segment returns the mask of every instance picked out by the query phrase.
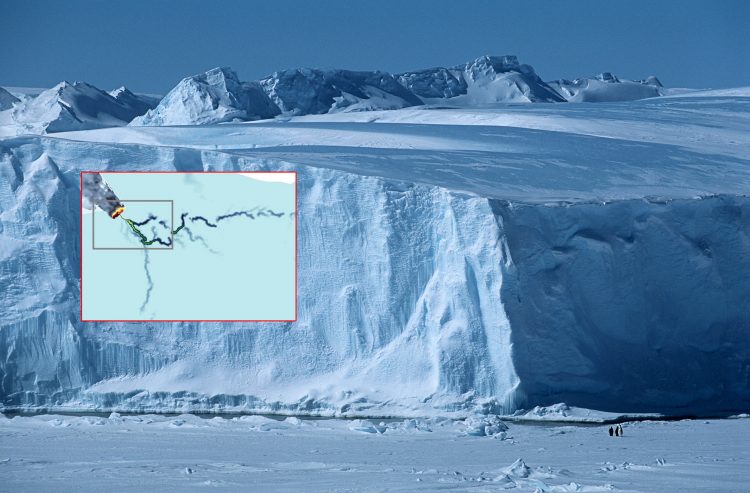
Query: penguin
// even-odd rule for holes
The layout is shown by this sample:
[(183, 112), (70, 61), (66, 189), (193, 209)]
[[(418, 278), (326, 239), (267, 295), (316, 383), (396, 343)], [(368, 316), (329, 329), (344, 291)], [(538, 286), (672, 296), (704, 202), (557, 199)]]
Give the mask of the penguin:
[(611, 427), (613, 426), (610, 426), (608, 432), (610, 437), (613, 436), (614, 432), (613, 428)]

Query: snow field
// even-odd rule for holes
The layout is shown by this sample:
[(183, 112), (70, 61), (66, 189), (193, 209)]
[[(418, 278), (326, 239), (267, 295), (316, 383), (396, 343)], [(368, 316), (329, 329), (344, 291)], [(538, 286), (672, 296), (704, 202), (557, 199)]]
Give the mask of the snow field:
[(45, 490), (64, 484), (75, 485), (76, 491), (101, 491), (104, 487), (121, 491), (164, 490), (213, 487), (226, 491), (327, 491), (343, 487), (358, 491), (448, 491), (595, 492), (745, 492), (750, 478), (750, 456), (745, 445), (750, 436), (747, 419), (624, 423), (624, 438), (608, 437), (607, 426), (509, 424), (506, 438), (467, 434), (466, 422), (449, 420), (388, 421), (376, 426), (381, 432), (360, 429), (361, 423), (333, 420), (272, 419), (260, 416), (200, 418), (196, 416), (114, 415), (108, 417), (51, 415), (8, 418), (0, 415), (0, 480), (13, 491)]

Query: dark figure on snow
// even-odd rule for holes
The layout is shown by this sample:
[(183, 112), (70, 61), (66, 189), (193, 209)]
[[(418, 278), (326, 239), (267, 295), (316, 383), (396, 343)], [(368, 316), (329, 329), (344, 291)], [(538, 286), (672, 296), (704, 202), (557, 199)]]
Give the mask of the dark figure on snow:
[(609, 430), (609, 436), (613, 436), (613, 434), (614, 432), (612, 427), (610, 425)]
[(619, 426), (618, 424), (615, 428), (615, 436), (618, 436), (619, 438)]

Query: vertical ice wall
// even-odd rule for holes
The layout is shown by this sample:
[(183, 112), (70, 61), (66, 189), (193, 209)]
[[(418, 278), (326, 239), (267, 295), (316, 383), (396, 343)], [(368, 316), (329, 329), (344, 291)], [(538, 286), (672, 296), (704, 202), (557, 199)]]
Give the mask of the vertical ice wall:
[(0, 192), (3, 215), (3, 243), (15, 245), (13, 253), (0, 259), (0, 281), (5, 286), (0, 315), (0, 388), (4, 405), (57, 405), (148, 408), (237, 408), (279, 411), (403, 414), (423, 412), (426, 408), (463, 409), (480, 406), (498, 411), (511, 410), (516, 377), (510, 357), (510, 329), (500, 296), (505, 266), (503, 236), (486, 199), (458, 195), (439, 188), (400, 183), (317, 168), (299, 167), (299, 321), (293, 324), (81, 324), (78, 320), (78, 169), (84, 155), (90, 169), (123, 169), (135, 162), (186, 163), (189, 168), (235, 170), (264, 166), (220, 154), (133, 146), (117, 147), (31, 139), (17, 141), (2, 154), (15, 175)]
[(629, 200), (611, 203), (586, 203), (548, 207), (491, 202), (505, 232), (516, 272), (503, 282), (503, 299), (512, 325), (513, 363), (520, 379), (518, 404), (528, 406), (562, 401), (580, 406), (613, 411), (658, 411), (679, 414), (733, 412), (750, 407), (750, 198), (733, 196), (719, 196), (700, 199), (656, 202)]
[(311, 167), (299, 167), (299, 321), (294, 324), (80, 324), (78, 309), (79, 169), (123, 169), (143, 163), (161, 163), (168, 169), (262, 170), (266, 164), (220, 153), (131, 145), (100, 145), (31, 138), (6, 141), (0, 152), (0, 399), (4, 406), (41, 405), (171, 410), (185, 409), (406, 415), (473, 409), (512, 411), (515, 407), (560, 402), (615, 411), (657, 411), (679, 413), (741, 411), (750, 406), (750, 198), (731, 196), (661, 202), (631, 200), (603, 204), (523, 205), (458, 194), (442, 189)]

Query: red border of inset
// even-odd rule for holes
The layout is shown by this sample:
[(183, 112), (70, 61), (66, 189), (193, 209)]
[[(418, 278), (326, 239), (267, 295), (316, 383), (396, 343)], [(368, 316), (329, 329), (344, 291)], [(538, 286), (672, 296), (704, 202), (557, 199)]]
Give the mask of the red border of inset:
[[(86, 170), (80, 172), (80, 224), (79, 229), (80, 267), (79, 271), (80, 285), (80, 316), (81, 322), (131, 322), (135, 323), (160, 322), (268, 322), (293, 323), (297, 321), (298, 315), (298, 222), (297, 171), (263, 171), (259, 170), (251, 171), (132, 171)], [(189, 320), (185, 319), (171, 320), (89, 320), (83, 319), (83, 220), (83, 198), (82, 181), (84, 173), (119, 174), (225, 174), (276, 173), (290, 173), (295, 175), (294, 186), (295, 222), (294, 226), (295, 234), (294, 284), (295, 297), (294, 306), (294, 320)]]

